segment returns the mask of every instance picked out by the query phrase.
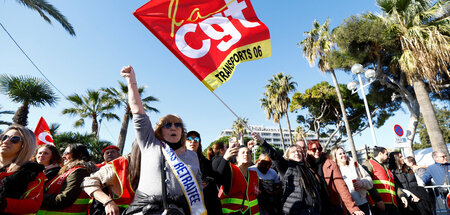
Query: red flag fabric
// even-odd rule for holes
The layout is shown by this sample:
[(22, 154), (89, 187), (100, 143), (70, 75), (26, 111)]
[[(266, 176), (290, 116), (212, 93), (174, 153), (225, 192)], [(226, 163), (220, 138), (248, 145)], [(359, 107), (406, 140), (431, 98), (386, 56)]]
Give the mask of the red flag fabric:
[(135, 16), (201, 81), (209, 90), (213, 91), (231, 78), (238, 63), (269, 57), (271, 53), (269, 29), (257, 17), (249, 0), (152, 0), (133, 12)]
[(36, 144), (39, 145), (50, 144), (55, 145), (50, 132), (47, 124), (43, 117), (41, 117), (38, 123), (34, 132), (36, 136)]

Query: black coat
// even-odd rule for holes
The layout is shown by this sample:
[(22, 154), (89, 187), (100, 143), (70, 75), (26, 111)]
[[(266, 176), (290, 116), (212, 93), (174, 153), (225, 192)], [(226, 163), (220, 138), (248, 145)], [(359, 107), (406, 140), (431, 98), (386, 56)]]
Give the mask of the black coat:
[(265, 142), (261, 146), (265, 153), (267, 153), (272, 160), (279, 174), (283, 189), (282, 202), (282, 209), (284, 214), (298, 214), (305, 211), (315, 211), (317, 214), (321, 209), (321, 202), (319, 192), (317, 187), (319, 183), (315, 177), (313, 172), (306, 166), (304, 162), (297, 162), (284, 159), (274, 148)]

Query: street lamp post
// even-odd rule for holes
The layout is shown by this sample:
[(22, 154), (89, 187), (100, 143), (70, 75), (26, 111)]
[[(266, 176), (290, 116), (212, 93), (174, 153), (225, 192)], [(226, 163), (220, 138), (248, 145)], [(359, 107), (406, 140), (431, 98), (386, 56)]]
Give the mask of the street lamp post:
[[(370, 128), (371, 130), (374, 146), (377, 146), (377, 142), (374, 129), (373, 126), (371, 115), (366, 97), (364, 90), (364, 86), (365, 87), (371, 84), (374, 80), (376, 73), (373, 69), (369, 69), (365, 71), (364, 70), (363, 66), (360, 64), (354, 64), (351, 69), (352, 73), (357, 75), (359, 80), (360, 87), (358, 90), (357, 87), (358, 83), (354, 81), (350, 82), (347, 84), (347, 88), (352, 91), (353, 94), (359, 90), (361, 91), (368, 119)], [(367, 84), (364, 85), (361, 77), (361, 73), (365, 72), (365, 77), (370, 80)]]

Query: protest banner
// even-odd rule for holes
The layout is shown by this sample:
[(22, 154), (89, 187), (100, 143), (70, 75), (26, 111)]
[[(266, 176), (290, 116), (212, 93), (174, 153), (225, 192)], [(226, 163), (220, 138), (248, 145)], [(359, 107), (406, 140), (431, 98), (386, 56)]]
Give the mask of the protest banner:
[(269, 29), (257, 17), (249, 0), (190, 0), (186, 1), (172, 0), (152, 0), (135, 11), (134, 15), (212, 92), (231, 78), (238, 63), (269, 57), (271, 53)]
[(46, 122), (43, 117), (41, 117), (38, 123), (34, 132), (36, 136), (36, 144), (39, 145), (50, 144), (55, 145), (52, 137), (48, 126)]

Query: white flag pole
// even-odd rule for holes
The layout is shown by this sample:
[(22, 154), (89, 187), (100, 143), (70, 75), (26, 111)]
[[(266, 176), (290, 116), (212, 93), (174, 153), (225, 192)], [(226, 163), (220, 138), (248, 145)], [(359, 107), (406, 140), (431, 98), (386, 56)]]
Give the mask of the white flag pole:
[(212, 91), (210, 91), (211, 93), (215, 95), (218, 100), (221, 101), (226, 108), (231, 111), (232, 114), (237, 117), (238, 121), (242, 121), (240, 122), (246, 127), (244, 128), (248, 129), (252, 134), (253, 132), (245, 122), (230, 108), (219, 96)]

